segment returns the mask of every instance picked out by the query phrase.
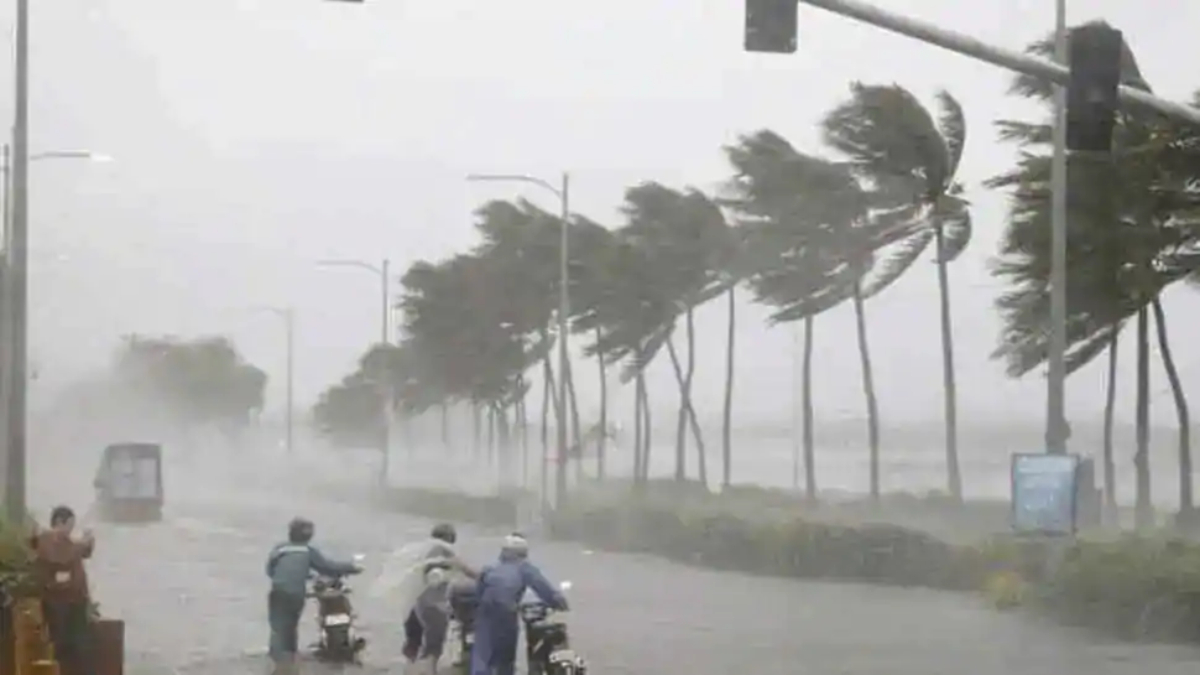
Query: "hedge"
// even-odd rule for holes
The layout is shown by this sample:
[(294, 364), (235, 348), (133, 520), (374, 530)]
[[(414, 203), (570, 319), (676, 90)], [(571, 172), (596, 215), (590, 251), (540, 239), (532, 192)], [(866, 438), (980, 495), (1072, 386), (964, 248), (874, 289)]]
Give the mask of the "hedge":
[[(577, 541), (604, 550), (653, 554), (687, 564), (752, 574), (911, 586), (984, 593), (997, 608), (1025, 607), (1076, 624), (1128, 638), (1200, 642), (1200, 545), (1160, 533), (1057, 542), (1046, 539), (995, 536), (971, 544), (949, 543), (920, 530), (884, 523), (820, 520), (791, 497), (752, 488), (719, 497), (685, 487), (632, 492), (607, 490), (576, 493), (567, 508), (549, 514), (546, 522), (552, 537)], [(488, 497), (433, 490), (404, 489), (387, 497), (391, 508), (421, 516), (494, 526), (513, 526), (519, 509), (530, 494), (516, 491)]]
[(471, 523), (488, 527), (516, 527), (520, 521), (521, 508), (530, 503), (536, 504), (536, 497), (530, 492), (518, 489), (505, 489), (498, 494), (481, 495), (425, 488), (406, 487), (402, 488), (386, 488), (377, 493), (375, 500), (386, 509), (437, 520), (445, 520), (458, 523)]

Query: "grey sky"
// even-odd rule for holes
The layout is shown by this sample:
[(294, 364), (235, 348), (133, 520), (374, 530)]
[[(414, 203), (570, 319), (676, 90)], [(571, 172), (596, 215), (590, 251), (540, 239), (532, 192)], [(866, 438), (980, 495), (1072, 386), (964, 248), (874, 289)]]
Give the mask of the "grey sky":
[[(298, 389), (305, 401), (345, 371), (378, 328), (376, 282), (363, 272), (316, 270), (311, 261), (325, 257), (392, 258), (398, 271), (416, 258), (444, 256), (471, 243), (469, 211), (485, 199), (523, 195), (552, 206), (539, 192), (463, 183), (470, 171), (526, 172), (552, 177), (564, 167), (573, 171), (576, 209), (611, 225), (624, 186), (645, 179), (710, 188), (727, 174), (719, 149), (741, 132), (773, 127), (805, 149), (818, 149), (814, 122), (846, 93), (850, 80), (903, 83), (926, 100), (941, 86), (961, 98), (970, 131), (962, 176), (976, 205), (976, 240), (952, 273), (962, 406), (967, 419), (1037, 418), (1044, 398), (1039, 378), (1013, 383), (988, 356), (999, 332), (991, 303), (997, 287), (985, 270), (1002, 227), (1003, 198), (977, 187), (1013, 157), (995, 141), (991, 120), (1031, 112), (1028, 106), (1005, 95), (1008, 75), (990, 67), (813, 9), (801, 8), (801, 51), (792, 58), (742, 54), (740, 0), (369, 0), (361, 6), (297, 0), (39, 0), (34, 7), (33, 149), (92, 149), (114, 155), (117, 163), (99, 166), (62, 163), (38, 165), (32, 177), (34, 348), (47, 388), (103, 363), (121, 332), (231, 332), (254, 361), (272, 373), (275, 402), (282, 378), (282, 327), (273, 317), (236, 311), (241, 306), (292, 303), (300, 312)], [(872, 343), (884, 421), (937, 418), (941, 403), (934, 273), (921, 267), (868, 306)], [(1164, 96), (1182, 99), (1200, 84), (1176, 56), (1193, 53), (1200, 4), (1181, 0), (1076, 0), (1072, 22), (1101, 16), (1125, 31), (1151, 84)], [(739, 319), (739, 416), (786, 419), (791, 373), (790, 328), (765, 329), (760, 308), (744, 307)], [(1051, 0), (880, 0), (883, 4), (1015, 49), (1046, 32), (1053, 22)], [(862, 407), (851, 311), (847, 306), (817, 321), (819, 415), (860, 415)], [(720, 303), (703, 310), (698, 402), (707, 411), (719, 406), (724, 324)], [(1199, 394), (1200, 355), (1184, 344), (1197, 330), (1194, 291), (1171, 294), (1172, 331), (1191, 394)], [(1102, 367), (1071, 380), (1069, 408), (1076, 417), (1098, 414), (1103, 388)], [(672, 395), (668, 371), (660, 363), (653, 385), (660, 396)], [(1170, 419), (1169, 397), (1158, 397), (1156, 417)], [(588, 407), (594, 384), (581, 376)], [(12, 90), (7, 67), (0, 85)]]

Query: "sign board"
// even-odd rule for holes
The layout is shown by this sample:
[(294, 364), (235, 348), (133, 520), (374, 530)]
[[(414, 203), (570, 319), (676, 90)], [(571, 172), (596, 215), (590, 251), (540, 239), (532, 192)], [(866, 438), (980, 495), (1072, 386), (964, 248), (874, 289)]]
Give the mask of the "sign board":
[(1072, 535), (1076, 532), (1077, 520), (1077, 492), (1079, 457), (1074, 455), (1056, 455), (1039, 453), (1013, 454), (1011, 468), (1012, 506), (1012, 527), (1017, 533), (1056, 535)]

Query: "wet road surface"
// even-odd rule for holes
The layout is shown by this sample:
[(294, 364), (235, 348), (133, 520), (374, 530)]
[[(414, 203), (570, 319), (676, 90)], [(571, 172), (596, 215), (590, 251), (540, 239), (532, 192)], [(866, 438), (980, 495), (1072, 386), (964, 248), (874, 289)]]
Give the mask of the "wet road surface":
[[(809, 583), (709, 572), (647, 557), (594, 553), (572, 545), (534, 542), (533, 556), (553, 580), (572, 580), (573, 636), (597, 673), (652, 675), (673, 672), (712, 675), (888, 674), (893, 675), (1081, 675), (1194, 673), (1200, 664), (1200, 650), (1168, 646), (1104, 644), (1079, 633), (1017, 615), (996, 613), (970, 595), (840, 584)], [(425, 536), (430, 523), (398, 515), (371, 513), (363, 505), (339, 504), (326, 498), (290, 499), (280, 496), (248, 494), (237, 503), (193, 500), (172, 507), (163, 523), (139, 527), (97, 526), (98, 550), (91, 571), (95, 593), (105, 612), (126, 619), (129, 674), (183, 673), (209, 675), (266, 672), (265, 585), (262, 569), (266, 549), (279, 538), (288, 519), (300, 511), (318, 521), (318, 542), (332, 555), (368, 554), (368, 571), (356, 584), (365, 591), (380, 561), (395, 545)], [(400, 618), (396, 609), (364, 593), (357, 605), (370, 639), (365, 672), (399, 672)], [(484, 562), (496, 552), (500, 533), (464, 533), (464, 553), (472, 562)], [(314, 633), (311, 612), (302, 625), (303, 640), (310, 641)]]

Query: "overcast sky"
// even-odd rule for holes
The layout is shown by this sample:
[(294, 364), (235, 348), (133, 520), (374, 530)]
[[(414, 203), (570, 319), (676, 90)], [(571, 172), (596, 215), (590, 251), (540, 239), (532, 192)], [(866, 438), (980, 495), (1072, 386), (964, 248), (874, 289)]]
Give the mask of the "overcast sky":
[[(994, 68), (811, 8), (801, 8), (800, 51), (792, 57), (742, 54), (740, 0), (369, 0), (363, 5), (296, 0), (39, 0), (34, 2), (32, 150), (88, 149), (114, 156), (114, 163), (40, 162), (32, 172), (33, 352), (48, 388), (103, 365), (122, 332), (230, 332), (253, 361), (271, 372), (275, 406), (282, 381), (282, 323), (246, 307), (294, 304), (299, 313), (297, 387), (306, 402), (346, 371), (379, 328), (377, 282), (362, 271), (317, 269), (315, 260), (333, 257), (391, 259), (397, 272), (416, 259), (441, 257), (471, 245), (470, 211), (485, 199), (527, 196), (553, 209), (552, 197), (516, 187), (467, 185), (462, 176), (471, 171), (526, 172), (552, 179), (564, 168), (572, 172), (575, 209), (612, 226), (624, 187), (643, 179), (711, 188), (728, 174), (719, 148), (743, 133), (770, 126), (805, 150), (818, 150), (815, 121), (847, 94), (850, 81), (903, 84), (927, 101), (942, 86), (962, 100), (969, 121), (962, 175), (975, 206), (976, 240), (952, 272), (961, 402), (966, 420), (1039, 419), (1045, 398), (1040, 377), (1012, 382), (989, 356), (1000, 328), (991, 305), (998, 287), (986, 270), (1003, 227), (1004, 199), (978, 185), (1012, 161), (1012, 150), (997, 144), (991, 121), (1034, 112), (1005, 94), (1009, 75)], [(940, 416), (941, 394), (935, 274), (931, 264), (918, 264), (904, 281), (867, 305), (884, 421), (927, 420)], [(1075, 0), (1071, 22), (1103, 17), (1124, 31), (1152, 85), (1164, 96), (1183, 100), (1200, 84), (1192, 66), (1200, 3), (1183, 0)], [(787, 419), (792, 387), (792, 330), (764, 326), (762, 309), (745, 305), (738, 320), (739, 416)], [(880, 0), (881, 4), (1010, 48), (1019, 48), (1053, 26), (1052, 0)], [(852, 310), (847, 306), (817, 320), (819, 415), (861, 415), (862, 406)], [(723, 308), (717, 303), (702, 312), (697, 404), (708, 412), (719, 409), (724, 335)], [(1198, 331), (1196, 292), (1179, 289), (1168, 302), (1178, 358), (1191, 394), (1200, 394), (1200, 350), (1187, 344)], [(1103, 366), (1099, 364), (1071, 380), (1069, 408), (1076, 419), (1096, 416), (1103, 401)], [(660, 363), (652, 385), (661, 397), (671, 394), (669, 372)], [(587, 409), (593, 407), (594, 377), (580, 377)], [(1155, 417), (1170, 420), (1169, 396), (1159, 395)], [(1121, 401), (1125, 418), (1132, 417), (1132, 395)], [(0, 20), (11, 27), (11, 1)], [(11, 91), (10, 67), (0, 84)]]

